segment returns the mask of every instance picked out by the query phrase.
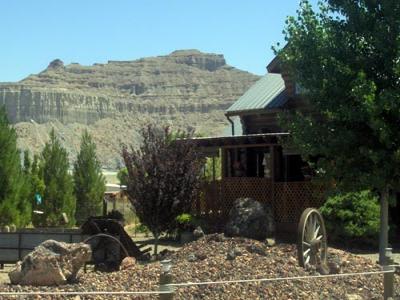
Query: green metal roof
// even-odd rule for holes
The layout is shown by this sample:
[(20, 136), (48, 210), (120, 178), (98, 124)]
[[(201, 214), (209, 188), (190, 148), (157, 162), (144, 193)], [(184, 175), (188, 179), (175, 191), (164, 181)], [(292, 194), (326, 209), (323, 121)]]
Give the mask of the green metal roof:
[(285, 104), (288, 98), (285, 88), (285, 84), (281, 74), (268, 73), (258, 81), (243, 95), (232, 105), (227, 109), (226, 113), (229, 115), (234, 115), (239, 113), (244, 112), (255, 110), (278, 108)]

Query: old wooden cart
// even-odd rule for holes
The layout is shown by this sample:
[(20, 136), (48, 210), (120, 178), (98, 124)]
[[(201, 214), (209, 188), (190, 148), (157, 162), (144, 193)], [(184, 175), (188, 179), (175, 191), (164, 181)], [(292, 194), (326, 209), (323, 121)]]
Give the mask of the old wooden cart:
[(125, 231), (121, 223), (114, 219), (110, 219), (102, 217), (94, 217), (87, 220), (80, 229), (47, 228), (25, 229), (19, 230), (15, 232), (0, 232), (0, 268), (7, 264), (14, 263), (20, 260), (37, 246), (47, 240), (53, 240), (70, 243), (84, 242), (89, 244), (92, 249), (92, 263), (96, 266), (100, 266), (104, 270), (110, 270), (117, 269), (123, 258), (127, 256), (131, 256), (140, 259), (144, 259), (151, 248), (141, 250), (145, 245), (138, 246), (129, 236)]

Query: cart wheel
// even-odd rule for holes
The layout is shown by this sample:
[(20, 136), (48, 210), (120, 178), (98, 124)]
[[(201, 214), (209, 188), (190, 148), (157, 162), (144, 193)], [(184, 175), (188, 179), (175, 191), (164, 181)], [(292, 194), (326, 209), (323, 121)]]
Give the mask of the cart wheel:
[[(94, 235), (87, 238), (84, 242), (85, 243), (90, 245), (92, 250), (92, 261), (95, 266), (95, 270), (102, 271), (114, 271), (119, 270), (120, 263), (124, 257), (128, 257), (129, 253), (119, 239), (109, 234), (100, 233)], [(123, 254), (119, 252), (122, 250)]]
[(306, 208), (302, 214), (300, 220), (298, 227), (298, 241), (297, 248), (299, 264), (301, 267), (305, 267), (309, 265), (315, 265), (326, 262), (327, 254), (327, 237), (324, 223), (323, 218), (319, 211), (314, 208)]

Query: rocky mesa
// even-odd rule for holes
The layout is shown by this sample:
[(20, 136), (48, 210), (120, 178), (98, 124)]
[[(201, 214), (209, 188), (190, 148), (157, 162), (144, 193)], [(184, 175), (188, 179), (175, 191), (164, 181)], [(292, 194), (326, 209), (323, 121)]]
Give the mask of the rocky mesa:
[(19, 138), (19, 146), (23, 149), (28, 149), (33, 153), (38, 152), (47, 140), (49, 130), (53, 127), (69, 152), (72, 161), (79, 148), (80, 133), (86, 128), (93, 135), (98, 147), (99, 156), (105, 168), (116, 168), (120, 161), (120, 144), (138, 144), (137, 129), (145, 122), (153, 120), (169, 123), (175, 127), (184, 128), (193, 127), (202, 134), (213, 135), (220, 133), (227, 122), (222, 112), (247, 90), (259, 77), (228, 65), (222, 55), (205, 53), (195, 50), (179, 50), (165, 56), (150, 57), (131, 61), (109, 61), (103, 64), (97, 63), (91, 66), (84, 66), (77, 63), (66, 65), (59, 59), (52, 61), (46, 69), (37, 75), (31, 75), (17, 83), (0, 83), (0, 105), (4, 104), (11, 122), (15, 124)]

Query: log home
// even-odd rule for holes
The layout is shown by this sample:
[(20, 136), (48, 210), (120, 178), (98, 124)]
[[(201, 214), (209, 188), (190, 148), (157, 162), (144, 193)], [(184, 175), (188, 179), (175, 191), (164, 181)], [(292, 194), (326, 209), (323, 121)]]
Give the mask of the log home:
[(192, 139), (207, 157), (212, 157), (215, 163), (217, 155), (221, 158), (221, 178), (216, 177), (214, 164), (213, 180), (205, 185), (203, 196), (195, 203), (194, 208), (197, 214), (205, 215), (222, 225), (225, 221), (234, 200), (240, 197), (251, 197), (262, 202), (268, 203), (274, 210), (275, 219), (277, 224), (277, 234), (283, 236), (293, 236), (300, 216), (303, 210), (308, 207), (319, 207), (323, 200), (323, 187), (311, 182), (311, 170), (296, 151), (282, 146), (282, 141), (288, 134), (281, 129), (278, 120), (279, 113), (285, 110), (307, 109), (307, 105), (299, 94), (299, 89), (281, 71), (278, 60), (274, 59), (267, 67), (268, 73), (257, 82), (228, 109), (225, 114), (231, 125), (228, 132), (224, 136)]

